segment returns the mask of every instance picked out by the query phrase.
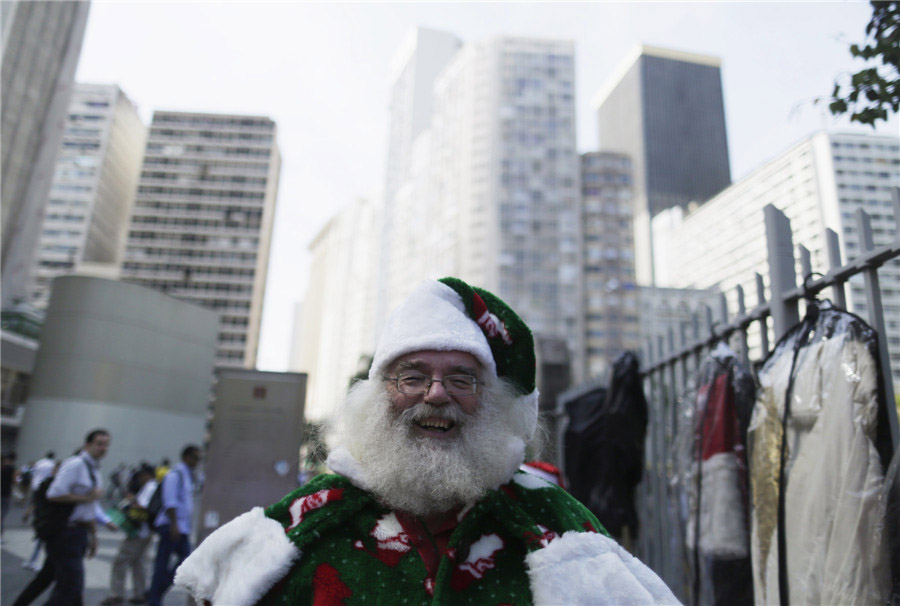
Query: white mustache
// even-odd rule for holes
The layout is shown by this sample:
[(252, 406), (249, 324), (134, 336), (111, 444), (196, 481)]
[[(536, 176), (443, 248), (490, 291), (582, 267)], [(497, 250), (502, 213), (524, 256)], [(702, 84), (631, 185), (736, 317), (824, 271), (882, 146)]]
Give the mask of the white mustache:
[(458, 404), (453, 403), (445, 404), (441, 406), (434, 406), (425, 402), (421, 402), (413, 406), (404, 410), (398, 415), (397, 420), (400, 423), (408, 426), (414, 423), (423, 421), (429, 418), (450, 421), (459, 426), (464, 425), (468, 417), (462, 410)]

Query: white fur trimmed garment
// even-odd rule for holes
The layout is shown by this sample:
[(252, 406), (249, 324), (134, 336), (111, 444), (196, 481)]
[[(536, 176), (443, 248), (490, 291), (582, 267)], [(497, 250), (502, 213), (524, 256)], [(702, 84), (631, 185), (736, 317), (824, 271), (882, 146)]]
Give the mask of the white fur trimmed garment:
[(553, 606), (563, 604), (570, 606), (632, 605), (641, 606), (652, 604), (679, 604), (673, 593), (654, 572), (610, 538), (596, 533), (567, 532), (544, 548), (529, 554), (526, 558), (532, 594), (536, 606)]

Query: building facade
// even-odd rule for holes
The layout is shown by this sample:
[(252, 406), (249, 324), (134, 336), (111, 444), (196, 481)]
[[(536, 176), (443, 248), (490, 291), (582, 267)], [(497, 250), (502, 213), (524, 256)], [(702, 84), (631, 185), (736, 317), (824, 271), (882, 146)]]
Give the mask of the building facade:
[[(406, 39), (392, 66), (389, 160), (383, 205), (346, 211), (326, 227), (314, 241), (309, 293), (303, 305), (302, 349), (309, 351), (292, 370), (309, 373), (308, 415), (313, 419), (328, 416), (344, 396), (350, 379), (373, 352), (380, 328), (390, 312), (424, 279), (453, 275), (498, 294), (520, 313), (539, 339), (562, 339), (568, 348), (567, 356), (577, 380), (583, 372), (581, 330), (581, 260), (579, 162), (575, 139), (574, 79), (574, 45), (571, 41), (502, 37), (462, 45), (450, 34), (419, 29)], [(352, 332), (355, 340), (329, 354), (347, 329), (342, 323), (356, 325), (360, 301), (369, 296), (367, 276), (346, 279), (345, 255), (359, 255), (358, 250), (373, 250), (372, 283), (375, 313)], [(372, 224), (384, 227), (373, 237), (369, 232)], [(362, 236), (366, 242), (349, 243)]]
[(593, 152), (581, 155), (581, 218), (583, 242), (583, 322), (585, 378), (595, 377), (605, 372), (620, 353), (640, 348), (638, 294), (635, 282), (632, 213), (632, 171), (630, 159), (626, 155), (603, 152)]
[(0, 72), (0, 195), (2, 202), (2, 281), (0, 305), (6, 308), (27, 302), (44, 211), (50, 189), (85, 31), (89, 9), (89, 2), (27, 2), (5, 1), (0, 4), (2, 24), (2, 68)]
[(266, 117), (157, 111), (153, 115), (124, 256), (122, 278), (214, 310), (220, 318), (216, 365), (228, 367), (255, 367), (280, 167), (275, 123)]
[(328, 420), (338, 408), (346, 395), (351, 377), (368, 369), (365, 356), (374, 354), (374, 317), (379, 271), (378, 252), (380, 245), (379, 232), (372, 229), (381, 216), (379, 205), (365, 199), (359, 199), (344, 209), (327, 223), (310, 244), (312, 260), (309, 283), (301, 314), (300, 341), (294, 343), (295, 355), (291, 370), (307, 373), (309, 378), (305, 418), (318, 422)]
[(500, 37), (464, 46), (437, 80), (430, 158), (432, 205), (422, 247), (447, 272), (493, 291), (517, 310), (538, 336), (562, 338), (569, 344), (573, 369), (582, 369), (579, 344), (580, 284), (579, 158), (575, 148), (574, 45), (569, 41), (511, 37)]
[(147, 129), (141, 121), (135, 106), (116, 85), (76, 84), (66, 121), (66, 127), (45, 213), (29, 302), (38, 309), (46, 309), (52, 278), (71, 273), (84, 262), (120, 265), (142, 161)]
[[(810, 251), (813, 270), (825, 273), (829, 267), (824, 230), (831, 229), (840, 236), (842, 261), (853, 260), (861, 252), (854, 214), (857, 208), (863, 208), (872, 218), (873, 239), (876, 246), (886, 245), (897, 238), (891, 189), (900, 186), (900, 138), (884, 136), (820, 132), (798, 143), (693, 211), (685, 214), (681, 209), (672, 209), (654, 219), (653, 227), (658, 239), (655, 263), (660, 282), (672, 286), (703, 288), (716, 286), (727, 294), (731, 310), (735, 310), (735, 287), (741, 285), (747, 297), (747, 308), (756, 303), (755, 272), (767, 278), (768, 270), (763, 208), (769, 203), (783, 211), (790, 221), (795, 245), (802, 245)], [(894, 259), (879, 269), (888, 343), (895, 383), (900, 379), (900, 260)], [(850, 280), (847, 296), (848, 310), (866, 317), (864, 286), (860, 275)], [(803, 279), (799, 256), (795, 254), (798, 280)]]
[(433, 207), (431, 203), (431, 129), (435, 105), (434, 82), (462, 46), (462, 42), (450, 33), (418, 27), (408, 33), (393, 57), (390, 68), (390, 103), (388, 121), (388, 145), (383, 202), (379, 218), (381, 242), (378, 252), (384, 276), (378, 282), (374, 320), (376, 334), (391, 310), (409, 291), (409, 280), (415, 281), (439, 269), (433, 265), (434, 254), (422, 255), (418, 252), (423, 241), (421, 232)]
[(639, 283), (647, 285), (654, 283), (652, 260), (653, 241), (649, 221), (660, 211), (677, 206), (684, 207), (692, 201), (703, 202), (731, 184), (719, 58), (641, 45), (627, 57), (595, 97), (599, 134), (599, 150), (625, 153), (632, 159), (634, 178), (634, 209), (636, 272)]

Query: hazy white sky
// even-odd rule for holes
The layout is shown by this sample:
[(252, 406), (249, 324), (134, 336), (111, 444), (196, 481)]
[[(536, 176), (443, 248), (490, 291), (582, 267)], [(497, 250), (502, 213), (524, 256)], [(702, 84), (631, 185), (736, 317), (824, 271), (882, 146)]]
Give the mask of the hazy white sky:
[[(115, 83), (137, 104), (146, 123), (156, 109), (264, 115), (276, 120), (283, 165), (263, 321), (259, 367), (268, 370), (286, 370), (293, 305), (303, 297), (308, 275), (308, 243), (332, 215), (358, 196), (377, 196), (385, 170), (389, 62), (407, 31), (417, 25), (451, 32), (468, 42), (496, 35), (527, 35), (575, 40), (579, 151), (596, 149), (596, 124), (591, 99), (632, 46), (642, 43), (721, 57), (732, 176), (736, 180), (817, 129), (871, 130), (833, 119), (813, 98), (829, 95), (835, 75), (859, 68), (846, 51), (849, 43), (862, 41), (871, 10), (867, 2), (739, 2), (519, 3), (504, 2), (324, 3), (288, 2), (114, 2), (94, 0), (77, 75), (78, 82)], [(878, 132), (897, 135), (900, 130), (896, 116)]]

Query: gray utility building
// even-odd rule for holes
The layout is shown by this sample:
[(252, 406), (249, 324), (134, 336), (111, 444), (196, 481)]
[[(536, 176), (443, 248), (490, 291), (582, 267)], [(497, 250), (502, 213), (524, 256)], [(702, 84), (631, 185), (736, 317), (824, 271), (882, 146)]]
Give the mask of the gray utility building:
[(599, 151), (624, 153), (631, 157), (634, 177), (634, 214), (636, 269), (638, 283), (653, 284), (651, 218), (663, 210), (676, 206), (686, 207), (690, 202), (704, 202), (731, 184), (720, 66), (719, 58), (640, 45), (629, 55), (595, 98), (598, 119)]
[(165, 456), (176, 461), (183, 445), (203, 441), (212, 386), (218, 319), (216, 313), (143, 287), (105, 279), (80, 276), (63, 276), (54, 280), (18, 441), (18, 455), (22, 461), (36, 460), (49, 449), (66, 456), (82, 444), (87, 431), (100, 426), (110, 431), (113, 442), (102, 468), (109, 471), (121, 463), (131, 466), (142, 460), (155, 463)]

